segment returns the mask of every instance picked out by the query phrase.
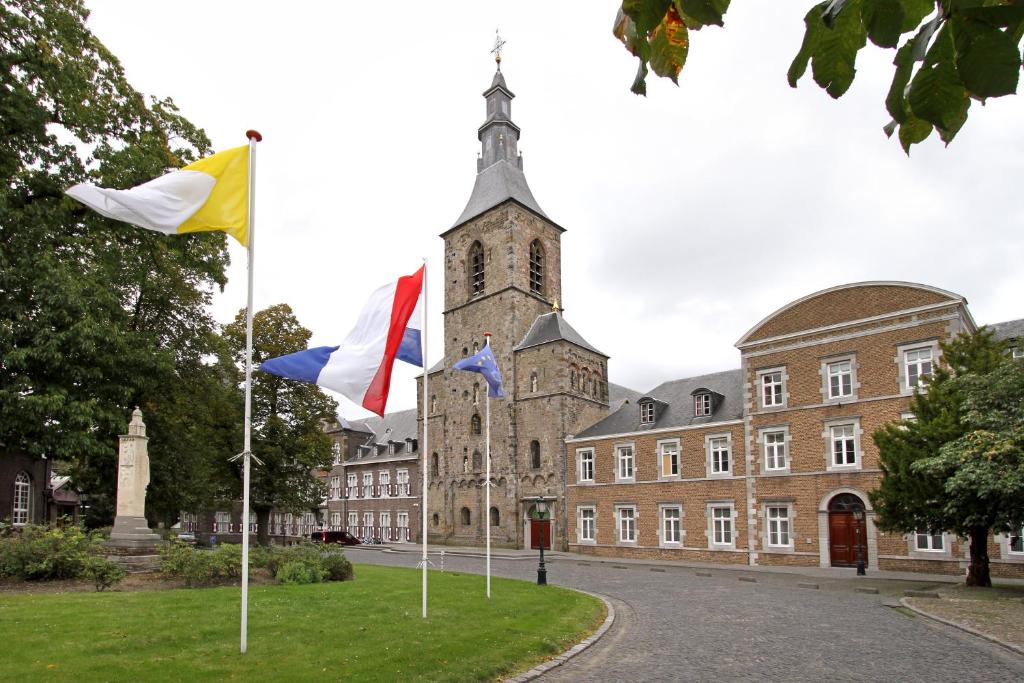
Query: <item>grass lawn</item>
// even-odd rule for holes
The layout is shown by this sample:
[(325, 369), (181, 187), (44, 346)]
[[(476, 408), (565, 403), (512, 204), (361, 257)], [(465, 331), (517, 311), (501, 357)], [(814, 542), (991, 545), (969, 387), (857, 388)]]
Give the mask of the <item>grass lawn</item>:
[(0, 680), (131, 681), (263, 680), (454, 681), (488, 680), (526, 669), (584, 637), (599, 625), (606, 614), (602, 602), (564, 589), (499, 578), (492, 579), (492, 599), (486, 600), (483, 576), (434, 572), (429, 575), (429, 620), (421, 619), (420, 570), (357, 564), (355, 581), (297, 586), (250, 586), (248, 655), (239, 655), (239, 588), (184, 589), (147, 592), (0, 595)]

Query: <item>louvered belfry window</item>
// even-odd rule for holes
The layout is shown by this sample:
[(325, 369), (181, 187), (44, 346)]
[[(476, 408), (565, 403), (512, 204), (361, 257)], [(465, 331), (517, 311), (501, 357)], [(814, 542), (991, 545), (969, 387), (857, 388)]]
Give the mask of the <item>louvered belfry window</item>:
[(542, 246), (538, 240), (534, 240), (530, 246), (530, 289), (532, 293), (543, 294), (544, 286), (544, 274), (543, 270), (544, 266), (544, 255)]

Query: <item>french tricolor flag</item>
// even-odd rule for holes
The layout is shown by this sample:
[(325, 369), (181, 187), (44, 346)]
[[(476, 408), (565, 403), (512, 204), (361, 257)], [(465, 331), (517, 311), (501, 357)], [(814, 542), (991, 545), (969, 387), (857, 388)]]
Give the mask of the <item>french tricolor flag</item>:
[(338, 392), (376, 414), (383, 415), (389, 390), (393, 364), (396, 358), (417, 366), (423, 367), (421, 331), (422, 327), (422, 309), (420, 303), (424, 272), (423, 266), (412, 275), (405, 276), (376, 290), (364, 307), (355, 327), (340, 345), (313, 348), (264, 361), (259, 370), (287, 378), (312, 383)]

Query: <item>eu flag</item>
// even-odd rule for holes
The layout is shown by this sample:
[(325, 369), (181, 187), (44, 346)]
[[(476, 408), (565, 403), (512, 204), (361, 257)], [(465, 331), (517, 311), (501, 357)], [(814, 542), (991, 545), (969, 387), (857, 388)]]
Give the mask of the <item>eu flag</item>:
[(453, 365), (453, 369), (481, 373), (488, 384), (488, 395), (493, 398), (504, 397), (502, 386), (502, 378), (488, 340), (484, 347), (477, 353), (472, 356), (462, 359)]

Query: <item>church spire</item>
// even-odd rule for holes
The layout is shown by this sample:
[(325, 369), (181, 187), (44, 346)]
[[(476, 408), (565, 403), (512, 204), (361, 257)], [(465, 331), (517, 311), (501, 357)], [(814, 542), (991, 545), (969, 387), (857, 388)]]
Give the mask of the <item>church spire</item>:
[(508, 88), (501, 70), (501, 48), (505, 43), (497, 36), (494, 51), (497, 68), (490, 87), (483, 94), (486, 101), (486, 120), (478, 130), (478, 138), (481, 142), (481, 153), (478, 159), (478, 173), (500, 161), (507, 161), (522, 169), (522, 159), (517, 149), (520, 130), (511, 120), (511, 101), (515, 96)]

